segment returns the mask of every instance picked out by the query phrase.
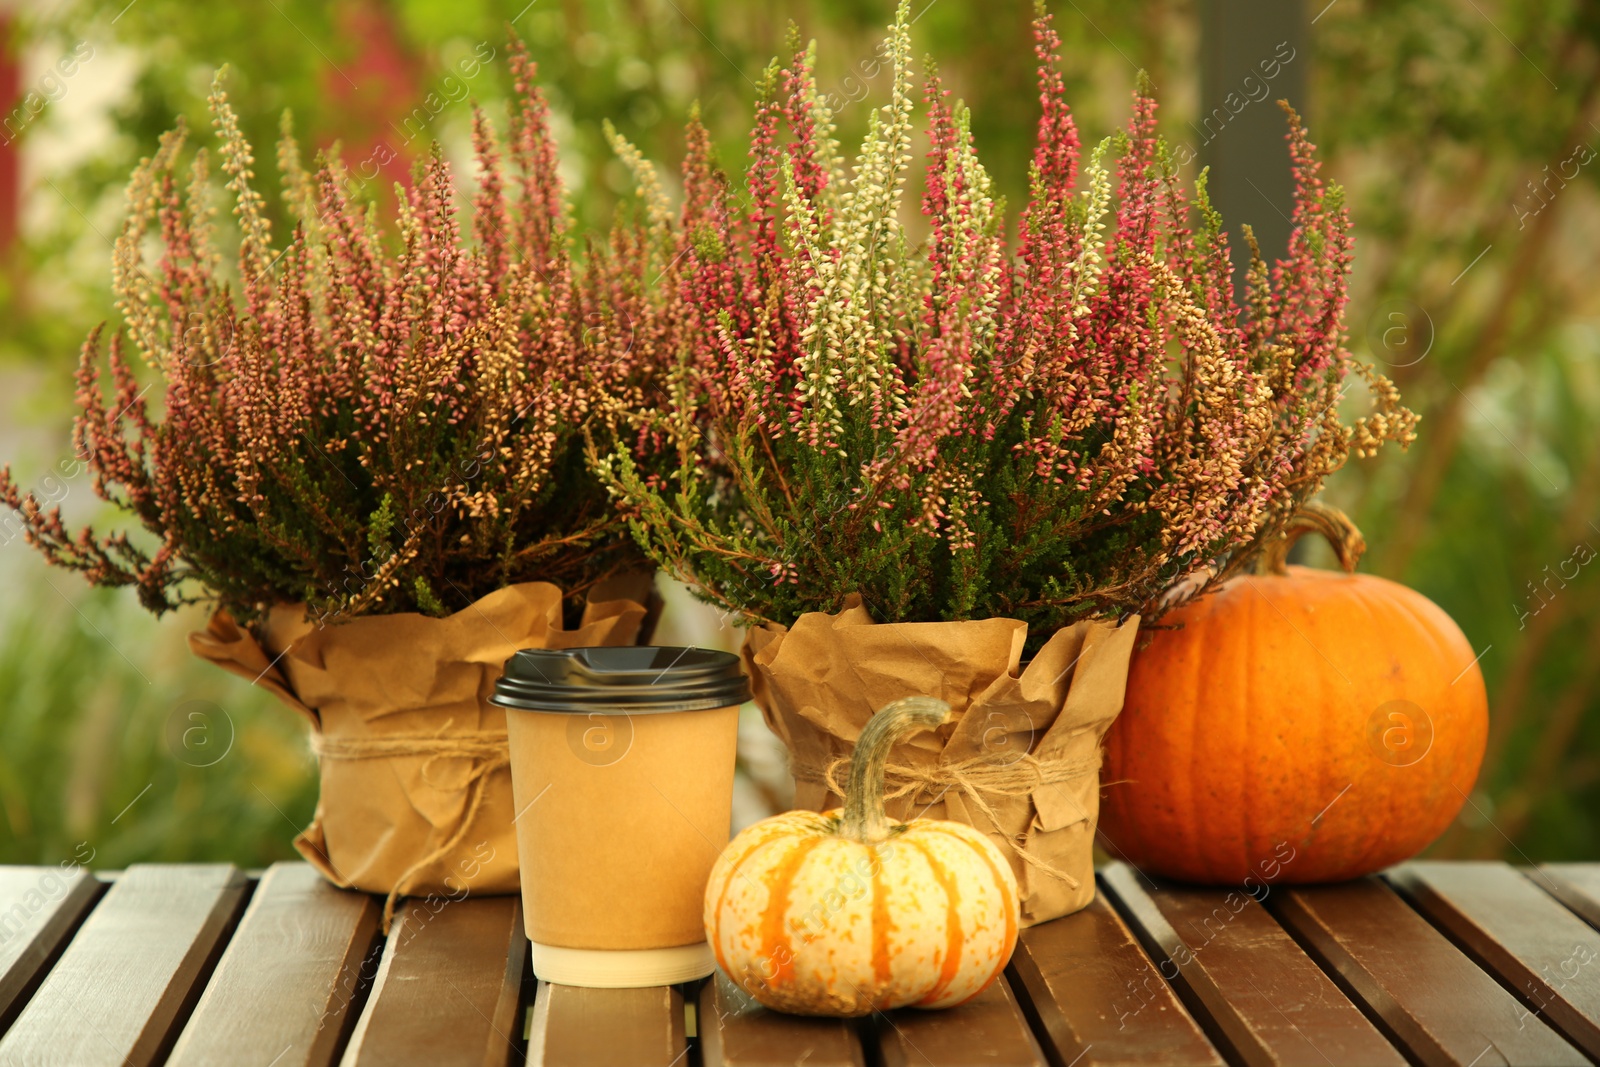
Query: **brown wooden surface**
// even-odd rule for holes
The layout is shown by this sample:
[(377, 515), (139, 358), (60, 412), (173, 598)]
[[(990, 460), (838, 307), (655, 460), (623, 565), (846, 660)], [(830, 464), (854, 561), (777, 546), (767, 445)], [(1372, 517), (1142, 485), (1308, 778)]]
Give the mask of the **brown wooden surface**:
[(0, 1062), (8, 1067), (58, 1064), (73, 1067), (152, 1064), (164, 1058), (219, 954), (243, 904), (248, 884), (243, 874), (230, 865), (151, 865), (132, 866), (104, 895), (0, 1043)]
[(1123, 863), (1113, 863), (1102, 871), (1102, 882), (1118, 902), (1148, 951), (1174, 980), (1182, 999), (1197, 1018), (1205, 1018), (1212, 1038), (1238, 1062), (1250, 1065), (1352, 1064), (1404, 1066), (1405, 1060), (1251, 895), (1243, 889), (1182, 887), (1148, 880)]
[(1087, 1067), (1146, 1064), (1191, 1067), (1210, 1067), (1224, 1063), (1102, 893), (1085, 910), (1023, 931), (1010, 968), (1022, 1006), (1053, 1047), (1059, 1063)]
[(351, 1002), (358, 988), (372, 982), (375, 959), (362, 974), (364, 960), (378, 942), (382, 902), (367, 894), (336, 889), (306, 863), (279, 863), (266, 872), (169, 1061), (171, 1067), (186, 1067), (226, 1063), (242, 1049), (260, 1049), (275, 1067), (331, 1064), (337, 1059), (361, 1006)]
[(0, 1033), (4, 1033), (44, 977), (85, 914), (102, 892), (102, 885), (83, 867), (49, 868), (0, 866)]
[(1405, 1046), (1418, 1063), (1484, 1066), (1508, 1064), (1548, 1066), (1586, 1064), (1588, 1060), (1523, 1006), (1382, 882), (1369, 879), (1338, 885), (1310, 887), (1276, 887), (1267, 905), (1328, 970), (1340, 976), (1343, 987), (1382, 1020), (1390, 1038)]
[(1593, 925), (1600, 929), (1600, 864), (1547, 864), (1536, 869), (1535, 882)]
[(505, 1065), (519, 1055), (519, 1004), (529, 942), (524, 935), (519, 899), (515, 897), (485, 897), (456, 900), (407, 898), (396, 914), (372, 988), (342, 1061), (343, 1067), (433, 1067)]
[(720, 974), (705, 983), (698, 997), (698, 1029), (703, 1067), (786, 1067), (799, 1061), (809, 1067), (861, 1067), (865, 1063), (862, 1043), (855, 1025), (845, 1020), (806, 1018), (778, 1013), (766, 1009)]
[(539, 982), (535, 1000), (527, 1062), (530, 1067), (670, 1067), (687, 1061), (685, 1004), (677, 987), (653, 987), (637, 989), (589, 989)]
[(1045, 1067), (1042, 1050), (1032, 1035), (1014, 994), (1003, 978), (967, 1004), (941, 1011), (902, 1009), (873, 1017), (875, 1034), (884, 1067), (912, 1067), (919, 1064), (934, 1067), (964, 1067), (977, 1063), (1002, 1067)]
[(1394, 872), (1391, 878), (1434, 923), (1444, 929), (1479, 965), (1495, 972), (1522, 999), (1525, 1010), (1535, 1014), (1592, 1057), (1600, 1058), (1600, 934), (1522, 874), (1500, 863), (1413, 862)]
[(305, 865), (284, 863), (250, 877), (227, 866), (144, 866), (92, 877), (70, 868), (0, 868), (0, 1004), (0, 1065), (97, 1064), (510, 1064), (746, 1067), (802, 1062), (821, 1067), (969, 1064), (1090, 1067), (1096, 1064), (1510, 1064), (1578, 1064), (1600, 1047), (1600, 863), (1517, 869), (1498, 863), (1412, 863), (1375, 878), (1331, 887), (1271, 887), (1263, 908), (1238, 892), (1161, 884), (1122, 864), (1101, 871), (1101, 895), (1086, 911), (1024, 931), (1005, 980), (968, 1005), (943, 1012), (904, 1010), (859, 1020), (806, 1019), (767, 1012), (722, 980), (640, 990), (589, 990), (532, 983), (517, 899), (510, 897), (408, 902), (388, 939), (376, 932), (379, 898), (332, 889)]

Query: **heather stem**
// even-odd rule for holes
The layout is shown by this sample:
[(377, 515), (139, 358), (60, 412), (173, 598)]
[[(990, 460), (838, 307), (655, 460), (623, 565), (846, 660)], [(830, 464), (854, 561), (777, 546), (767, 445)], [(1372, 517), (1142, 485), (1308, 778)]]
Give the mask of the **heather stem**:
[(889, 835), (891, 826), (884, 807), (885, 770), (891, 748), (903, 738), (922, 730), (934, 728), (952, 719), (950, 706), (944, 701), (924, 696), (914, 696), (896, 701), (879, 710), (869, 721), (857, 741), (850, 771), (840, 832), (842, 836), (867, 843), (882, 841)]

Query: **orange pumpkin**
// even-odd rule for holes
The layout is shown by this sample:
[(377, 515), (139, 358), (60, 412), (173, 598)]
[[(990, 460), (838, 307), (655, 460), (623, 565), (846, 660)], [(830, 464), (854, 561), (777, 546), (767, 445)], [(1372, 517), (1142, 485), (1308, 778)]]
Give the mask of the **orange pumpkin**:
[[(1134, 652), (1124, 709), (1107, 736), (1099, 827), (1106, 848), (1144, 870), (1187, 881), (1218, 884), (1334, 881), (1362, 876), (1415, 855), (1453, 821), (1475, 783), (1487, 736), (1487, 695), (1473, 649), (1449, 615), (1422, 595), (1391, 581), (1354, 572), (1365, 542), (1342, 512), (1308, 504), (1264, 555), (1260, 573), (1229, 579), (1216, 592), (1172, 611)], [(1289, 546), (1306, 530), (1322, 532), (1334, 546), (1344, 572), (1284, 566)]]
[(798, 1014), (852, 1017), (903, 1006), (939, 1008), (960, 1004), (985, 990), (1006, 966), (1016, 941), (1019, 917), (1018, 889), (1008, 861), (981, 832), (958, 822), (916, 819), (892, 825), (883, 811), (884, 769), (891, 747), (901, 736), (950, 721), (947, 703), (917, 696), (891, 704), (873, 715), (857, 741), (843, 809), (823, 814), (798, 810), (758, 822), (737, 835), (717, 860), (708, 883), (705, 905), (706, 935), (721, 969), (750, 995), (771, 1008)]

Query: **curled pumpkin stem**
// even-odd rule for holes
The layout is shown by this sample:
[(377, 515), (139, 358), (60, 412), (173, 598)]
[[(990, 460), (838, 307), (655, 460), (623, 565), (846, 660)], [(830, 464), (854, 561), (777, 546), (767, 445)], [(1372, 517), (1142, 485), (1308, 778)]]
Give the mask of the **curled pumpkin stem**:
[(1268, 543), (1262, 551), (1257, 573), (1282, 576), (1287, 574), (1287, 557), (1292, 547), (1306, 532), (1320, 533), (1332, 547), (1342, 569), (1348, 573), (1354, 573), (1367, 545), (1360, 531), (1343, 511), (1330, 505), (1309, 501), (1298, 510), (1285, 527), (1281, 537)]
[(952, 719), (950, 706), (942, 700), (924, 696), (902, 698), (882, 708), (871, 718), (857, 740), (851, 765), (840, 832), (842, 836), (866, 843), (876, 843), (888, 837), (892, 827), (884, 809), (885, 769), (892, 747), (905, 737), (925, 729), (932, 729)]

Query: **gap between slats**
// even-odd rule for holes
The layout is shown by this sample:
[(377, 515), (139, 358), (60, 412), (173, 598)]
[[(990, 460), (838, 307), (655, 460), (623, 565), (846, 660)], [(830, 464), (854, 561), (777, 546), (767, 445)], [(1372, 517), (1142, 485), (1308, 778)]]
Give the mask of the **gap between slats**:
[[(1234, 1062), (1266, 1065), (1298, 1060), (1311, 1052), (1325, 1062), (1349, 1061), (1403, 1067), (1404, 1058), (1332, 984), (1321, 966), (1306, 955), (1273, 915), (1260, 905), (1271, 890), (1259, 896), (1243, 888), (1193, 886), (1155, 881), (1125, 864), (1116, 862), (1100, 871), (1100, 883), (1164, 978), (1169, 965), (1174, 971), (1168, 982), (1210, 1040)], [(1280, 1004), (1280, 995), (1290, 997), (1287, 1013)]]
[(251, 900), (168, 1062), (196, 1067), (230, 1058), (235, 1047), (261, 1047), (275, 1053), (280, 1067), (327, 1067), (343, 1050), (376, 968), (374, 946), (380, 943), (378, 898), (332, 887), (317, 871), (302, 863), (282, 863), (261, 875)]
[[(1138, 901), (1128, 899), (1108, 875), (1118, 864), (1135, 878), (1142, 878), (1151, 889), (1160, 889), (1149, 877), (1128, 861), (1118, 860), (1097, 870), (1098, 890), (1131, 931), (1140, 948), (1151, 961), (1162, 980), (1205, 1035), (1229, 1062), (1250, 1062), (1251, 1050), (1244, 1049), (1204, 1002), (1199, 992), (1186, 977), (1183, 969), (1158, 940), (1157, 933), (1139, 912)], [(1198, 887), (1223, 893), (1247, 891), (1223, 887)], [(1197, 950), (1189, 948), (1189, 938), (1179, 934), (1179, 943), (1193, 955)], [(1174, 968), (1171, 977), (1166, 972), (1168, 963)], [(1154, 901), (1147, 898), (1150, 907), (1156, 908)], [(1145, 887), (1136, 887), (1143, 893)]]
[(222, 956), (231, 941), (250, 902), (257, 884), (255, 879), (246, 877), (240, 898), (221, 930), (215, 944), (199, 968), (178, 1009), (156, 1062), (163, 1062), (168, 1057), (192, 1015)]
[[(178, 1007), (160, 1047), (158, 1061), (168, 1057), (194, 1015), (195, 1009), (215, 975), (221, 960), (236, 935), (260, 884), (260, 871), (254, 871), (242, 879), (242, 891), (236, 906), (221, 929), (215, 944), (196, 972)], [(4, 1035), (43, 984), (108, 892), (121, 878), (123, 871), (93, 872), (88, 879), (95, 887), (93, 901), (77, 913), (66, 932), (59, 937), (44, 962), (24, 987), (24, 992), (0, 1020), (0, 1037)], [(339, 1063), (350, 1041), (355, 1022), (365, 1009), (387, 941), (381, 933), (373, 940), (356, 972), (356, 978), (340, 1024), (342, 1032), (333, 1047), (329, 1063)], [(524, 1005), (532, 1003), (531, 971), (525, 968), (527, 980), (521, 1000)]]
[[(0, 1000), (0, 1038), (4, 1035), (46, 979), (82, 926), (103, 898), (109, 883), (88, 873), (84, 879), (89, 897), (55, 936), (55, 940), (41, 955), (32, 975), (20, 986), (14, 1000), (8, 1005)], [(23, 948), (24, 954), (33, 951), (43, 930), (29, 935), (29, 944)], [(40, 868), (46, 872), (53, 868)]]
[(1532, 882), (1596, 929), (1600, 931), (1600, 863), (1555, 863), (1527, 869), (1526, 875)]
[[(12, 1056), (51, 1047), (53, 1022), (48, 1013), (67, 1007), (81, 1014), (117, 1010), (117, 1004), (77, 1006), (70, 988), (75, 984), (124, 981), (137, 984), (140, 978), (132, 958), (117, 950), (118, 938), (148, 939), (149, 932), (126, 924), (138, 913), (126, 899), (113, 900), (118, 889), (139, 878), (138, 888), (130, 890), (136, 903), (142, 894), (189, 891), (188, 874), (172, 875), (182, 867), (154, 864), (136, 867), (126, 883), (116, 872), (91, 877), (105, 886), (91, 908), (86, 908), (43, 970), (0, 1041)], [(191, 921), (197, 924), (190, 939), (175, 943), (180, 955), (164, 961), (172, 966), (160, 972), (161, 984), (147, 1014), (130, 1013), (122, 1005), (119, 1039), (131, 1042), (122, 1055), (137, 1062), (164, 1062), (194, 1009), (240, 919), (254, 886), (249, 879), (230, 865), (216, 864), (201, 869), (224, 878), (216, 887), (197, 883), (198, 901), (205, 901), (204, 911), (175, 911), (166, 917), (182, 928)], [(204, 953), (191, 956), (204, 944)], [(110, 974), (102, 971), (109, 960)]]
[[(1174, 963), (1174, 974), (1169, 978), (1163, 961), (1171, 962), (1168, 954), (1136, 912), (1133, 905), (1106, 880), (1106, 867), (1097, 869), (1097, 890), (1131, 931), (1139, 947), (1153, 964), (1162, 981), (1178, 1000), (1208, 1039), (1231, 1060), (1240, 1059), (1240, 1054), (1233, 1041), (1186, 982), (1177, 981), (1183, 972)], [(1127, 861), (1113, 861), (1121, 863), (1138, 877), (1148, 877)]]
[[(1600, 1019), (1583, 1012), (1549, 982), (1548, 968), (1536, 969), (1538, 961), (1517, 950), (1492, 929), (1484, 927), (1472, 913), (1429, 879), (1428, 864), (1406, 864), (1383, 872), (1381, 878), (1407, 904), (1484, 972), (1492, 977), (1535, 1018), (1539, 1018), (1592, 1058), (1600, 1054), (1600, 1041), (1595, 1032)], [(1593, 934), (1583, 916), (1569, 905), (1544, 873), (1535, 868), (1517, 868), (1502, 863), (1495, 866), (1517, 880), (1510, 888), (1530, 895), (1529, 906), (1548, 903), (1554, 917), (1570, 916), (1581, 933)], [(1582, 949), (1584, 961), (1591, 965), (1590, 975), (1600, 970), (1600, 945), (1574, 945), (1574, 959)], [(1583, 978), (1582, 964), (1571, 978)], [(1465, 925), (1470, 931), (1458, 929), (1452, 918)], [(1496, 953), (1506, 957), (1497, 961)]]
[[(1175, 1067), (1221, 1067), (1225, 1061), (1137, 938), (1103, 885), (1093, 901), (1080, 911), (1024, 931), (1007, 972), (1026, 1021), (1055, 1067), (1071, 1064), (1092, 1067), (1109, 1064), (1126, 1067), (1159, 1063)], [(1123, 986), (1134, 998), (1135, 1008), (1126, 1011)]]
[[(1313, 962), (1359, 1011), (1409, 1062), (1416, 1062), (1410, 1047), (1376, 1005), (1371, 1005), (1334, 961), (1324, 955), (1314, 942), (1292, 923), (1285, 923), (1275, 904), (1262, 903), (1274, 919)], [(1287, 886), (1274, 886), (1281, 891)]]
[[(924, 1012), (908, 1009), (850, 1020), (786, 1015), (766, 1010), (719, 975), (701, 982), (643, 990), (580, 990), (542, 985), (528, 1015), (529, 1063), (553, 1067), (611, 1064), (698, 1064), (707, 1067), (782, 1067), (800, 1058), (819, 1067), (892, 1067), (921, 1063), (962, 1065), (979, 1060), (1008, 1067), (1044, 1067), (1047, 1058), (1008, 981), (1002, 978), (973, 1003), (941, 1012)], [(669, 995), (665, 1005), (650, 1006), (663, 991)], [(673, 1010), (679, 1004), (684, 1017), (681, 1030)]]
[(524, 982), (528, 944), (523, 932), (519, 899), (511, 896), (469, 897), (446, 901), (434, 911), (421, 898), (400, 908), (384, 949), (383, 961), (340, 1062), (344, 1064), (451, 1063), (467, 1064), (519, 1062), (523, 1054), (519, 1024), (525, 1004)]
[(1263, 904), (1282, 928), (1347, 998), (1410, 1063), (1415, 1061), (1407, 1043), (1377, 1007), (1369, 1002), (1333, 961), (1324, 955), (1318, 946), (1292, 923), (1285, 922), (1274, 901), (1273, 896), (1291, 887), (1280, 885), (1273, 887), (1275, 894), (1269, 896)]
[[(1493, 1049), (1505, 1062), (1537, 1065), (1587, 1063), (1591, 1061), (1543, 1020), (1530, 1017), (1491, 971), (1487, 971), (1436, 928), (1432, 922), (1378, 877), (1333, 885), (1282, 887), (1288, 891), (1274, 894), (1269, 903), (1280, 922), (1364, 1012), (1414, 1062), (1458, 1064), (1481, 1060)], [(1427, 967), (1428, 982), (1419, 984), (1417, 967)], [(1345, 981), (1333, 969), (1349, 970)]]

